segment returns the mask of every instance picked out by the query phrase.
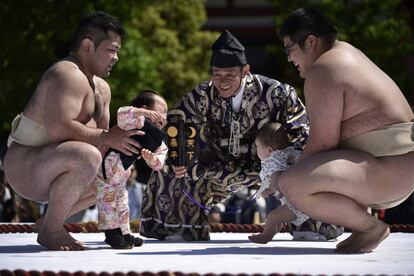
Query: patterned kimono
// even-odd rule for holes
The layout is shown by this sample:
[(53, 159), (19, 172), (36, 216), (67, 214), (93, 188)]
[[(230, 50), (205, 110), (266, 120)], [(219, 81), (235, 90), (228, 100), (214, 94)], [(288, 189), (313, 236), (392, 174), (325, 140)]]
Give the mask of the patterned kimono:
[[(168, 161), (162, 171), (154, 172), (148, 181), (143, 200), (141, 235), (164, 240), (169, 235), (178, 234), (186, 240), (209, 240), (209, 236), (207, 216), (201, 205), (210, 207), (215, 204), (222, 201), (243, 187), (260, 184), (259, 174), (261, 167), (261, 163), (257, 156), (254, 142), (257, 131), (264, 124), (269, 121), (275, 121), (281, 123), (287, 130), (290, 140), (290, 145), (301, 151), (308, 134), (308, 122), (305, 110), (293, 87), (275, 80), (259, 75), (247, 74), (246, 81), (239, 112), (233, 112), (230, 100), (221, 98), (211, 82), (207, 81), (200, 84), (189, 93), (185, 95), (177, 107), (169, 112), (168, 121), (175, 121), (180, 118), (189, 123), (194, 124), (197, 130), (196, 147), (196, 161), (194, 165), (187, 168), (188, 176), (184, 179), (176, 179)], [(235, 135), (231, 131), (232, 121), (238, 121), (238, 130)], [(192, 196), (192, 200), (182, 190), (188, 191)], [(236, 137), (239, 132), (239, 139)]]

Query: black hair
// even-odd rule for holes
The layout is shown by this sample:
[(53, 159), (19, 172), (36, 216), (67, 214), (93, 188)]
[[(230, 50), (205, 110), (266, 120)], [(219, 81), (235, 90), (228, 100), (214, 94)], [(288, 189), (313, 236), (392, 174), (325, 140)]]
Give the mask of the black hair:
[(108, 38), (108, 32), (112, 31), (119, 35), (122, 39), (126, 36), (126, 32), (118, 21), (118, 20), (107, 14), (101, 11), (99, 11), (90, 14), (82, 19), (77, 28), (73, 37), (72, 41), (71, 50), (74, 51), (78, 50), (81, 44), (83, 39), (87, 38), (91, 39), (94, 43), (96, 49), (102, 41)]
[(277, 149), (280, 150), (286, 148), (289, 144), (289, 138), (285, 128), (284, 128), (282, 124), (275, 122), (268, 122), (260, 128), (256, 136), (256, 139), (262, 143), (263, 145), (272, 147), (275, 151)]
[(144, 89), (146, 90), (142, 90), (129, 104), (135, 107), (140, 108), (145, 105), (147, 108), (151, 109), (155, 103), (155, 97), (158, 96), (162, 98), (163, 98), (159, 92), (149, 89)]
[(301, 48), (303, 47), (305, 39), (311, 34), (321, 38), (322, 39), (331, 44), (337, 39), (338, 32), (335, 26), (318, 10), (314, 7), (310, 6), (310, 7), (301, 8), (293, 12), (284, 22), (281, 27), (279, 31), (279, 36), (282, 41), (284, 37), (289, 37), (293, 42), (297, 42)]

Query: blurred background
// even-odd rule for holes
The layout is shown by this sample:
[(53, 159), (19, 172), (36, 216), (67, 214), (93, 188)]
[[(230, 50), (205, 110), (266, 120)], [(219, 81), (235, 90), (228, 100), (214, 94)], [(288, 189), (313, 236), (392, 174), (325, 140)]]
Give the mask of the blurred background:
[[(288, 63), (277, 33), (282, 21), (294, 10), (307, 5), (315, 5), (332, 20), (339, 30), (341, 40), (346, 40), (360, 49), (396, 81), (413, 107), (414, 97), (414, 1), (406, 0), (208, 0), (122, 0), (86, 0), (82, 1), (66, 0), (0, 0), (0, 7), (0, 124), (0, 161), (4, 154), (11, 121), (25, 106), (43, 73), (56, 61), (67, 56), (70, 40), (81, 17), (93, 11), (102, 10), (118, 18), (129, 34), (119, 54), (120, 58), (108, 80), (112, 90), (111, 117), (116, 119), (115, 113), (119, 106), (127, 104), (140, 90), (147, 88), (158, 90), (167, 100), (170, 108), (199, 82), (210, 79), (210, 47), (223, 29), (229, 29), (246, 48), (246, 54), (252, 71), (293, 85), (302, 98), (303, 80), (298, 77), (295, 67)], [(45, 206), (21, 199), (8, 188), (0, 167), (0, 221), (33, 221), (43, 213)], [(389, 210), (388, 215), (395, 211), (394, 220), (389, 223), (414, 223), (414, 198), (410, 197), (402, 209)]]

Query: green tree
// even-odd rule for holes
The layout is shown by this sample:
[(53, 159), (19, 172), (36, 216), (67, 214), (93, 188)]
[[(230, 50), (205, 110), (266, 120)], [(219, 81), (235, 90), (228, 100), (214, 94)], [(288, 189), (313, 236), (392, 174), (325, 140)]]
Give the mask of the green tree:
[(17, 113), (21, 112), (34, 90), (43, 73), (52, 63), (68, 54), (70, 40), (81, 17), (92, 11), (102, 10), (118, 18), (128, 32), (128, 36), (124, 42), (120, 52), (120, 59), (108, 81), (112, 90), (111, 112), (113, 116), (119, 106), (127, 104), (141, 89), (150, 88), (160, 91), (166, 98), (170, 106), (197, 83), (208, 77), (208, 62), (210, 54), (209, 48), (217, 34), (200, 30), (206, 19), (203, 0), (124, 1), (110, 0), (85, 1), (57, 0), (32, 1), (28, 0), (5, 0), (0, 6), (0, 23), (2, 27), (0, 50), (0, 135), (6, 135), (10, 129), (10, 122)]
[(120, 61), (118, 67), (110, 81), (113, 86), (116, 96), (114, 106), (123, 104), (140, 90), (144, 88), (150, 88), (160, 91), (171, 106), (197, 83), (209, 77), (208, 65), (210, 54), (210, 47), (217, 35), (217, 34), (200, 30), (206, 19), (204, 7), (204, 1), (180, 0), (157, 1), (135, 12), (136, 16), (130, 20), (127, 25), (129, 36), (120, 54)]
[[(409, 101), (414, 105), (413, 89), (414, 91), (414, 80), (410, 71), (407, 65), (408, 58), (413, 55), (414, 46), (413, 41), (413, 31), (410, 27), (410, 14), (405, 5), (406, 1), (386, 0), (306, 0), (283, 1), (274, 0), (275, 8), (281, 13), (275, 18), (277, 26), (280, 26), (285, 18), (292, 12), (297, 9), (309, 5), (315, 5), (335, 24), (339, 32), (339, 39), (347, 41), (364, 52), (370, 58), (397, 83)], [(275, 54), (280, 62), (281, 72), (284, 78), (301, 89), (303, 81), (299, 77), (294, 66), (288, 63), (285, 55), (282, 50), (282, 43), (268, 48)]]

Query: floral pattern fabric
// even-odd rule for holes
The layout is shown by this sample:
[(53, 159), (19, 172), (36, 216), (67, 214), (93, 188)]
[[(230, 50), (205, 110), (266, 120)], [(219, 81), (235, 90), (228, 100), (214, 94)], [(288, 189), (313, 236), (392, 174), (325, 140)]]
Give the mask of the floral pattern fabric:
[[(112, 151), (105, 157), (103, 165), (105, 169), (106, 178), (103, 177), (102, 168), (99, 170), (97, 178), (95, 182), (96, 199), (96, 203), (98, 211), (98, 229), (105, 230), (120, 228), (123, 235), (130, 233), (128, 195), (126, 187), (126, 182), (130, 175), (130, 170), (125, 170), (122, 163), (119, 153)], [(145, 118), (142, 116), (137, 116), (134, 112), (134, 107), (130, 106), (118, 108), (117, 118), (119, 127), (124, 130), (139, 129), (144, 125)], [(154, 169), (158, 169), (162, 168), (168, 149), (164, 142), (155, 152), (158, 162)]]

